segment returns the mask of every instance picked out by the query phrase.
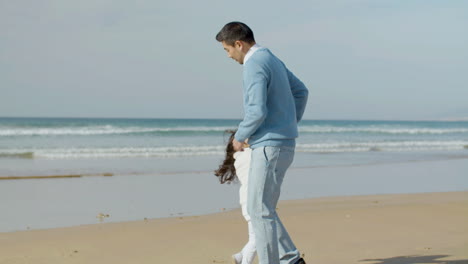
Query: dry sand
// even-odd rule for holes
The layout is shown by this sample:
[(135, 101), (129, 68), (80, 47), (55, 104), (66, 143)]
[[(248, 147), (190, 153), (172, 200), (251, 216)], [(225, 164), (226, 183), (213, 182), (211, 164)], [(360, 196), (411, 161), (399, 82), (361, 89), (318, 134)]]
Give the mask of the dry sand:
[[(449, 193), (432, 193), (341, 197), (312, 199), (280, 202), (278, 212), (308, 264), (343, 264), (347, 263), (388, 264), (436, 263), (459, 264), (468, 264), (468, 192), (451, 192)], [(146, 220), (120, 223), (108, 223), (62, 228), (0, 233), (0, 264), (18, 264), (22, 263), (41, 264), (97, 263), (102, 264), (149, 264), (170, 263), (174, 264), (199, 263), (230, 263), (230, 256), (242, 247), (247, 239), (246, 225), (239, 210), (209, 215)]]

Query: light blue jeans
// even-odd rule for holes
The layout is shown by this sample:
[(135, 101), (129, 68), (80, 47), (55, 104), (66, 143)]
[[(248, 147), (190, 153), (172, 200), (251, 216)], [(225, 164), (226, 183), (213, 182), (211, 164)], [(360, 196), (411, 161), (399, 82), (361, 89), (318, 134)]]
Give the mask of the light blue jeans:
[(247, 210), (251, 220), (256, 239), (257, 252), (260, 264), (294, 264), (300, 257), (299, 253), (278, 216), (276, 212), (276, 207), (279, 199), (281, 187), (285, 173), (293, 161), (294, 155), (294, 147), (271, 147), (267, 146), (253, 149), (251, 159), (251, 165), (249, 173), (249, 182), (247, 204)]

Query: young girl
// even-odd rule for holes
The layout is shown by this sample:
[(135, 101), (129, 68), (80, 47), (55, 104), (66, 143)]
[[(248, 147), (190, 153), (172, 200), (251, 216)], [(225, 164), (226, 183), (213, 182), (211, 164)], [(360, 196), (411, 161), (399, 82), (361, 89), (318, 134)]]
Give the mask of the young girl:
[(244, 147), (244, 151), (235, 152), (232, 143), (236, 131), (226, 131), (231, 134), (229, 141), (226, 147), (226, 156), (223, 162), (215, 172), (215, 175), (219, 177), (219, 179), (222, 184), (227, 182), (229, 183), (235, 180), (236, 175), (241, 185), (239, 192), (241, 206), (243, 215), (248, 224), (249, 240), (240, 252), (237, 253), (232, 256), (234, 264), (252, 264), (256, 254), (255, 238), (250, 218), (247, 212), (247, 199), (248, 175), (250, 167), (251, 151), (247, 144)]

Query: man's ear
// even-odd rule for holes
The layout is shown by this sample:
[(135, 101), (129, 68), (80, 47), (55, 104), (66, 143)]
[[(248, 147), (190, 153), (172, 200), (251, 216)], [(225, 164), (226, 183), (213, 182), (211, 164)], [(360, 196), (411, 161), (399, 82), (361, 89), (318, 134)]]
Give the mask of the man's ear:
[(240, 40), (238, 40), (234, 42), (234, 47), (237, 49), (242, 50), (243, 44)]

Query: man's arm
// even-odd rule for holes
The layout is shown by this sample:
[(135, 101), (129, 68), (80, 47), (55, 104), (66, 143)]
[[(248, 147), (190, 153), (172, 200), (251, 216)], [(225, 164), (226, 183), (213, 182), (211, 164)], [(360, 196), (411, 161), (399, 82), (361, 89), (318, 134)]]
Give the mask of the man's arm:
[(244, 81), (244, 119), (239, 125), (238, 129), (235, 135), (235, 139), (239, 142), (243, 142), (251, 136), (260, 126), (267, 116), (267, 109), (266, 105), (267, 99), (267, 82), (268, 78), (266, 73), (261, 66), (253, 62), (249, 62), (249, 64), (245, 65), (243, 77)]
[(308, 98), (308, 90), (302, 81), (301, 81), (291, 72), (286, 68), (291, 89), (295, 101), (296, 113), (296, 119), (298, 123), (301, 120), (304, 113)]

